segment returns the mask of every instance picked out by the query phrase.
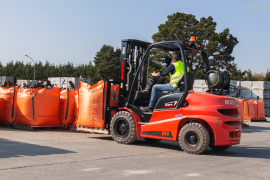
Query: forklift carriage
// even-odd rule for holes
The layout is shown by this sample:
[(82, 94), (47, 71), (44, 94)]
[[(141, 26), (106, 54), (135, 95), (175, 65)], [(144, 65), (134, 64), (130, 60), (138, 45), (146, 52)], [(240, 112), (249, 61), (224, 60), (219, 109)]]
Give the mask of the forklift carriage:
[[(109, 130), (114, 141), (123, 144), (128, 144), (132, 143), (138, 138), (143, 138), (150, 142), (163, 140), (178, 141), (183, 151), (193, 154), (199, 154), (204, 152), (208, 146), (212, 149), (218, 151), (223, 151), (228, 149), (233, 145), (240, 143), (241, 131), (241, 119), (238, 110), (239, 106), (236, 100), (230, 97), (225, 96), (224, 91), (228, 91), (230, 79), (225, 72), (224, 79), (221, 72), (211, 71), (208, 58), (203, 46), (197, 44), (193, 41), (180, 40), (174, 41), (164, 41), (156, 43), (150, 43), (132, 39), (122, 39), (120, 63), (120, 81), (106, 81), (106, 90), (103, 95), (104, 99), (105, 129)], [(184, 75), (180, 77), (177, 83), (178, 88), (173, 92), (161, 92), (162, 96), (158, 98), (153, 112), (144, 112), (140, 110), (140, 106), (144, 105), (148, 105), (151, 95), (151, 90), (147, 92), (144, 89), (150, 84), (147, 80), (147, 72), (149, 53), (152, 48), (157, 48), (166, 51), (180, 51), (184, 68)], [(197, 91), (193, 91), (193, 86), (195, 77), (192, 72), (187, 72), (187, 64), (185, 55), (185, 51), (194, 50), (201, 52), (208, 76), (205, 80), (209, 87), (209, 92)], [(213, 82), (219, 86), (214, 86), (212, 80), (217, 73), (218, 79), (222, 79), (222, 82)], [(116, 97), (113, 96), (113, 91), (117, 91)], [(111, 119), (113, 109), (116, 113)]]

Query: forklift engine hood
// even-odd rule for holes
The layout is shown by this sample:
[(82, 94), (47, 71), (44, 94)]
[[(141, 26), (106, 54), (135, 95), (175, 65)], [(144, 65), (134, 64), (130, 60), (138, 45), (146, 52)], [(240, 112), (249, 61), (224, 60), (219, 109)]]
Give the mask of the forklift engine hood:
[(190, 105), (199, 106), (214, 106), (218, 105), (219, 106), (223, 106), (229, 108), (239, 108), (237, 100), (231, 97), (218, 95), (212, 94), (207, 92), (199, 91), (190, 91), (188, 94), (187, 99), (186, 99)]
[(233, 98), (227, 96), (215, 95), (207, 92), (197, 91), (190, 91), (185, 101), (188, 105), (187, 107), (183, 107), (183, 111), (185, 111), (188, 115), (192, 112), (196, 111), (197, 115), (199, 114), (205, 116), (211, 117), (215, 117), (217, 119), (221, 118), (225, 118), (227, 120), (235, 120), (239, 121), (241, 120), (239, 112), (239, 106), (237, 101)]

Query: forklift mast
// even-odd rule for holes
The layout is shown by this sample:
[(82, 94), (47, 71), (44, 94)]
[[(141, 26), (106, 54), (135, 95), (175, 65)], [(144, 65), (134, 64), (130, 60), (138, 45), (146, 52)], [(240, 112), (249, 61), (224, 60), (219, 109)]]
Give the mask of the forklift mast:
[[(126, 102), (130, 92), (130, 88), (135, 75), (135, 73), (138, 69), (139, 65), (146, 50), (151, 43), (137, 40), (133, 39), (125, 39), (123, 40), (122, 41), (121, 47), (120, 66), (120, 81), (119, 96), (118, 107), (125, 107)], [(147, 68), (146, 70), (148, 61), (147, 62), (146, 60), (141, 69), (139, 74), (138, 79), (134, 86), (136, 88), (133, 90), (143, 90), (145, 87), (147, 79)]]

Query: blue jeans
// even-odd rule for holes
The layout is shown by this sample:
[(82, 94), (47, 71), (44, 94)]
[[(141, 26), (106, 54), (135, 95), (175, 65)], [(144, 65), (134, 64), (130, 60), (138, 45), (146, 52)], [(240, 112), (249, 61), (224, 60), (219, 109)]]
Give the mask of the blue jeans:
[(151, 97), (149, 105), (150, 108), (154, 108), (156, 101), (157, 97), (160, 93), (160, 95), (162, 94), (157, 91), (174, 91), (175, 89), (175, 87), (168, 83), (169, 84), (157, 84), (153, 86), (152, 90)]

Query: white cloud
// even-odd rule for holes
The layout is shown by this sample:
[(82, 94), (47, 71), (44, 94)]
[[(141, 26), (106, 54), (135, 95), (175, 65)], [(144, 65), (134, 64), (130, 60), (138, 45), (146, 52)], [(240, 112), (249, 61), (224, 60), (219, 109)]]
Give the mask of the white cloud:
[(241, 9), (251, 13), (270, 13), (270, 1), (260, 1), (258, 2), (250, 2), (243, 5)]
[(186, 14), (190, 14), (190, 11), (187, 9), (183, 8), (178, 11)]

